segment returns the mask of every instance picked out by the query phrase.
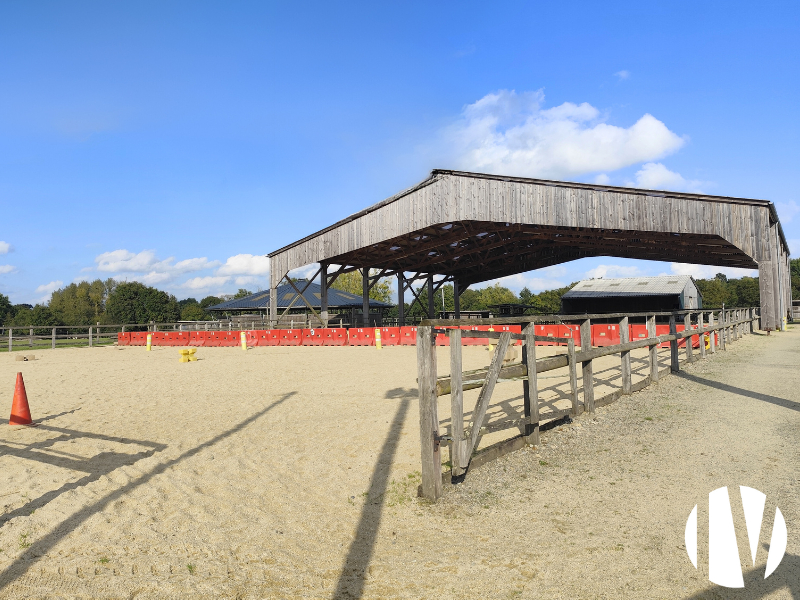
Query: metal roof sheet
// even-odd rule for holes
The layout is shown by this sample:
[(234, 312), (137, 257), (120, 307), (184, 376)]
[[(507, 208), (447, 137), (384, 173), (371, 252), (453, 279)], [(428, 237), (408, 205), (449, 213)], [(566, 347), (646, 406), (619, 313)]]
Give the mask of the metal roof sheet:
[[(245, 297), (232, 300), (208, 307), (207, 310), (217, 311), (234, 310), (268, 310), (270, 300), (270, 292), (268, 290), (255, 293)], [(328, 293), (328, 305), (329, 309), (354, 307), (359, 308), (363, 307), (362, 297), (340, 290), (329, 288)], [(283, 284), (276, 289), (278, 309), (285, 309), (297, 295), (294, 289), (288, 284)], [(312, 282), (304, 292), (303, 296), (313, 308), (319, 309), (321, 304), (321, 285)], [(370, 307), (375, 308), (383, 307), (387, 308), (393, 305), (370, 299), (369, 303)], [(300, 298), (294, 303), (293, 308), (308, 308)], [(302, 290), (306, 282), (296, 282), (298, 289)]]
[(584, 280), (579, 283), (562, 297), (568, 298), (587, 297), (631, 296), (646, 295), (669, 295), (682, 293), (686, 286), (691, 281), (694, 286), (694, 280), (688, 275), (679, 275), (675, 276), (643, 277), (611, 279), (598, 279)]

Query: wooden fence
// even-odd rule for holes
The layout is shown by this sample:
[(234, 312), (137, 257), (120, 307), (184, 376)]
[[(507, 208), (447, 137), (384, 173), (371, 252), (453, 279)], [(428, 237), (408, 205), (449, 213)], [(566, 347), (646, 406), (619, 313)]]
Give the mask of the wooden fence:
[[(571, 408), (547, 413), (548, 420), (578, 415), (585, 411), (593, 413), (597, 406), (608, 404), (621, 396), (643, 388), (659, 378), (657, 347), (663, 343), (670, 343), (670, 372), (680, 370), (679, 340), (687, 338), (684, 351), (688, 362), (696, 360), (691, 338), (700, 335), (699, 358), (706, 358), (705, 334), (710, 334), (708, 352), (712, 354), (743, 335), (754, 332), (754, 322), (760, 318), (755, 307), (720, 311), (699, 310), (662, 313), (606, 314), (574, 316), (555, 315), (475, 320), (425, 320), (417, 329), (417, 353), (422, 473), (421, 496), (435, 501), (442, 493), (441, 445), (449, 445), (451, 478), (455, 481), (463, 477), (471, 466), (530, 444), (539, 444), (540, 416), (537, 374), (568, 366)], [(486, 460), (478, 461), (475, 455), (494, 388), (501, 380), (523, 380), (524, 433), (480, 453)], [(615, 354), (620, 354), (622, 383), (620, 390), (600, 399), (594, 399), (593, 360)], [(469, 337), (494, 338), (498, 340), (489, 368), (462, 373), (462, 340)], [(591, 319), (619, 320), (620, 344), (591, 348)], [(580, 350), (576, 350), (573, 339), (537, 336), (534, 332), (535, 323), (578, 323), (580, 330)], [(438, 333), (450, 336), (450, 377), (438, 378), (435, 341)], [(630, 351), (642, 348), (649, 349), (649, 375), (635, 386), (632, 382)], [(451, 425), (449, 435), (440, 435), (437, 405), (437, 397), (449, 394), (451, 398)], [(522, 333), (473, 331), (440, 327), (523, 324)], [(536, 342), (566, 344), (566, 354), (536, 360)], [(468, 425), (464, 423), (463, 390), (481, 388)], [(522, 361), (503, 367), (504, 356), (512, 340), (522, 340)], [(646, 319), (647, 337), (633, 341), (628, 340), (631, 319)], [(656, 335), (656, 317), (669, 317), (669, 334)], [(577, 368), (582, 369), (583, 387), (578, 389)], [(685, 329), (677, 332), (677, 319), (682, 319)]]

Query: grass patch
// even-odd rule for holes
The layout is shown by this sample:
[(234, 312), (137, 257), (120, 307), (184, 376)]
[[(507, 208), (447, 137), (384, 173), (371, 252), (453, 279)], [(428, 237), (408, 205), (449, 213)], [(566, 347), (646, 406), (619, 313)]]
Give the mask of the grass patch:
[(106, 557), (104, 556), (100, 558), (98, 562), (99, 562), (104, 565), (109, 563), (109, 559)]
[(191, 575), (194, 575), (195, 573), (196, 568), (195, 565), (191, 564), (187, 564), (187, 569)]
[(392, 480), (389, 484), (386, 497), (387, 503), (389, 507), (404, 505), (412, 501), (417, 496), (417, 488), (421, 481), (421, 472), (415, 471), (398, 480)]
[(539, 460), (539, 465), (542, 466), (548, 466), (549, 464), (548, 462), (543, 460)]
[(32, 543), (27, 540), (29, 534), (25, 533), (20, 535), (19, 544), (20, 549), (26, 549), (30, 547)]

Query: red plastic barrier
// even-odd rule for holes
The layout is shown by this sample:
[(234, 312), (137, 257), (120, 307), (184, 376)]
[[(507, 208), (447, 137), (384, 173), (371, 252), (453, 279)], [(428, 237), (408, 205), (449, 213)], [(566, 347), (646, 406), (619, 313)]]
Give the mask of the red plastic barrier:
[(174, 346), (185, 347), (190, 345), (191, 337), (190, 332), (176, 332), (174, 337), (175, 341)]
[(146, 344), (147, 332), (130, 332), (130, 345), (137, 346), (145, 346)]
[(205, 346), (214, 347), (219, 347), (226, 332), (216, 331), (211, 332), (206, 332), (206, 341)]
[(161, 332), (155, 331), (157, 332), (151, 332), (151, 346), (167, 346), (166, 340), (167, 340), (165, 332)]
[(258, 331), (259, 337), (259, 346), (279, 346), (281, 339), (281, 330), (266, 330)]
[(317, 328), (313, 329), (302, 329), (301, 344), (304, 346), (322, 346), (324, 343), (326, 329), (322, 328)]
[[(450, 342), (449, 335), (440, 333), (436, 335), (435, 344), (438, 346), (450, 346)], [(442, 327), (445, 329), (452, 329), (452, 327)]]
[[(462, 346), (470, 346), (479, 345), (478, 338), (462, 337)], [(463, 326), (460, 328), (464, 331), (478, 331), (477, 326)]]
[(348, 345), (348, 333), (346, 329), (342, 328), (329, 328), (324, 330), (325, 332), (324, 337), (323, 346), (344, 346)]
[(629, 325), (629, 341), (635, 341), (647, 338), (648, 336), (647, 329), (646, 325), (638, 324), (634, 325)]
[[(560, 337), (559, 333), (559, 325), (544, 325), (538, 324), (534, 326), (534, 332), (536, 336), (556, 337)], [(555, 342), (536, 341), (536, 346), (551, 346), (558, 344)]]
[(229, 331), (227, 332), (223, 332), (219, 341), (219, 346), (232, 347), (241, 346), (241, 331)]
[(349, 346), (370, 346), (374, 345), (374, 328), (350, 328), (348, 331)]
[(592, 346), (599, 347), (616, 345), (620, 344), (619, 326), (616, 324), (592, 324)]
[[(656, 334), (659, 336), (663, 335), (667, 335), (670, 333), (669, 329), (669, 325), (663, 324), (665, 325), (656, 325)], [(678, 348), (685, 348), (686, 344), (686, 339), (678, 340)], [(684, 330), (684, 324), (676, 324), (676, 332), (680, 332)], [(670, 342), (664, 342), (659, 345), (659, 348), (670, 348)]]
[(416, 346), (417, 331), (417, 327), (409, 326), (400, 327), (400, 346)]
[(125, 346), (130, 345), (130, 332), (126, 332), (124, 333), (120, 332), (119, 334), (118, 332), (118, 345), (121, 346)]
[(249, 330), (245, 332), (246, 336), (246, 342), (249, 347), (256, 347), (260, 345), (261, 339), (261, 335), (265, 332), (262, 330)]
[(400, 327), (387, 327), (380, 329), (381, 335), (381, 342), (383, 346), (395, 346), (399, 345), (400, 341)]
[(192, 331), (190, 333), (189, 346), (201, 347), (206, 345), (206, 339), (209, 334), (204, 331)]
[(280, 332), (280, 346), (298, 346), (302, 344), (302, 330), (298, 329), (282, 329)]

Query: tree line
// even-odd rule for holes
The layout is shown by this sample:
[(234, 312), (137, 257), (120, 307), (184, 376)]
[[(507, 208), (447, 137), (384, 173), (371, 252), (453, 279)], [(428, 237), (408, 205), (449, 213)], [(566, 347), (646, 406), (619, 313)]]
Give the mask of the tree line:
[[(49, 300), (40, 304), (12, 304), (7, 296), (0, 294), (0, 323), (5, 326), (85, 326), (97, 324), (130, 324), (139, 323), (213, 320), (214, 316), (206, 309), (224, 300), (215, 296), (206, 296), (200, 300), (189, 298), (178, 301), (174, 295), (137, 282), (119, 282), (113, 279), (97, 280), (90, 282), (73, 283), (53, 292)], [(530, 313), (551, 314), (560, 312), (561, 296), (577, 284), (573, 283), (567, 286), (534, 294), (526, 287), (516, 294), (508, 288), (497, 284), (479, 289), (467, 289), (460, 296), (460, 307), (462, 311), (488, 310), (495, 304), (522, 304), (532, 307)], [(746, 277), (731, 280), (721, 273), (712, 278), (695, 280), (702, 295), (704, 308), (739, 307), (758, 306), (760, 302), (758, 278)], [(410, 317), (427, 317), (427, 290), (425, 285), (415, 289), (421, 302), (406, 293), (405, 314)], [(361, 275), (356, 271), (339, 277), (332, 287), (361, 296), (362, 287)], [(453, 285), (447, 284), (435, 292), (434, 303), (437, 312), (454, 310)], [(370, 290), (370, 297), (391, 304), (393, 293), (390, 280), (382, 279)], [(800, 300), (800, 259), (790, 260), (792, 299)], [(251, 294), (249, 290), (239, 289), (233, 298), (241, 298)], [(397, 306), (388, 311), (388, 316), (397, 316)]]

